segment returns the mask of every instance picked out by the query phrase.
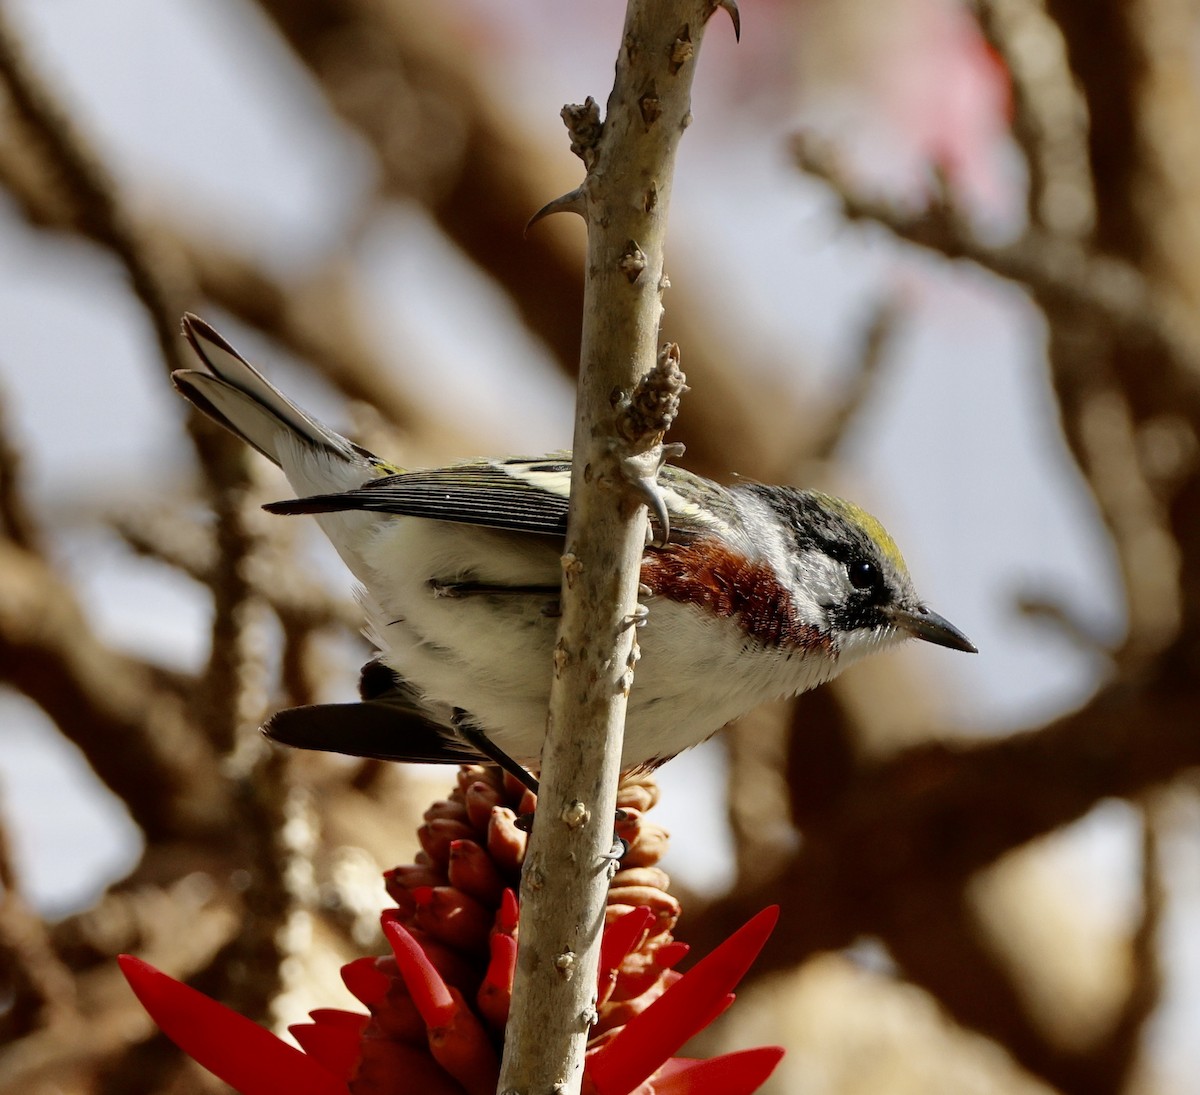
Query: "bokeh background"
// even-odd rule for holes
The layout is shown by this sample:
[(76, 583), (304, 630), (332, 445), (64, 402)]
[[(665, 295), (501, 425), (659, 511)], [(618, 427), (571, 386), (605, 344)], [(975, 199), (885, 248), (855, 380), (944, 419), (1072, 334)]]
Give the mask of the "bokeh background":
[[(722, 24), (707, 35), (674, 190), (665, 335), (679, 342), (691, 386), (675, 433), (696, 472), (820, 486), (855, 498), (886, 521), (928, 601), (974, 638), (978, 657), (910, 647), (855, 668), (829, 688), (760, 712), (664, 769), (657, 820), (674, 833), (668, 866), (686, 911), (677, 934), (703, 950), (765, 903), (780, 901), (783, 922), (730, 1012), (697, 1053), (777, 1041), (790, 1047), (771, 1092), (1200, 1093), (1200, 582), (1200, 322), (1200, 112), (1195, 5), (1172, 0), (745, 0), (740, 46)], [(201, 312), (308, 408), (403, 465), (569, 444), (582, 286), (583, 225), (557, 216), (522, 234), (531, 213), (582, 177), (557, 116), (561, 104), (607, 95), (623, 14), (620, 3), (207, 0), (5, 0), (0, 18), (0, 1093), (221, 1090), (161, 1049), (110, 959), (131, 950), (276, 1027), (343, 999), (337, 964), (378, 947), (379, 871), (412, 856), (420, 813), (452, 774), (267, 751), (254, 728), (281, 704), (350, 697), (364, 657), (348, 577), (312, 529), (257, 509), (288, 490), (276, 472), (194, 420), (166, 377), (184, 362), (178, 314)]]

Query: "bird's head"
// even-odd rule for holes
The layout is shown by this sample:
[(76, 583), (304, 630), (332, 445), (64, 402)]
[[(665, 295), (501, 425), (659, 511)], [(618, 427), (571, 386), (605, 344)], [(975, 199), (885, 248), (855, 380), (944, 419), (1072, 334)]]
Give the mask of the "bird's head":
[(757, 489), (759, 496), (780, 519), (784, 529), (785, 556), (778, 564), (783, 570), (782, 578), (798, 618), (829, 636), (837, 660), (846, 661), (911, 637), (956, 650), (975, 652), (976, 648), (960, 630), (927, 607), (919, 597), (900, 551), (880, 522), (856, 505), (816, 491), (774, 487)]

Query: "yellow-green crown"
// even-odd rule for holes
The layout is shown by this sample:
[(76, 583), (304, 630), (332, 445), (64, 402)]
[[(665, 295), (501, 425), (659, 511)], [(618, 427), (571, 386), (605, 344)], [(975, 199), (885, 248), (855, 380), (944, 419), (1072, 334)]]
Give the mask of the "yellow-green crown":
[(881, 522), (871, 514), (852, 502), (829, 495), (821, 495), (829, 508), (838, 513), (848, 521), (859, 527), (877, 546), (884, 558), (888, 561), (902, 574), (907, 575), (908, 569), (900, 550)]

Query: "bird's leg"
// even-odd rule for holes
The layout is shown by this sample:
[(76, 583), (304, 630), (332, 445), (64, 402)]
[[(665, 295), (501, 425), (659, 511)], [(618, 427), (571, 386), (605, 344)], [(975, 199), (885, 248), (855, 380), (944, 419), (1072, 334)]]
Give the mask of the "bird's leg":
[(540, 789), (537, 779), (526, 769), (490, 740), (485, 733), (471, 722), (469, 712), (456, 708), (452, 714), (451, 721), (455, 732), (460, 738), (517, 780), (536, 795)]
[(620, 441), (618, 454), (622, 478), (632, 497), (647, 506), (658, 529), (657, 543), (664, 546), (670, 539), (669, 509), (658, 480), (659, 471), (667, 460), (682, 454), (683, 446), (677, 443), (663, 444), (663, 437), (678, 413), (680, 398), (687, 389), (686, 378), (679, 367), (679, 347), (668, 342), (660, 350), (653, 368), (641, 378), (619, 407), (616, 428)]
[[(610, 864), (612, 871), (618, 869), (618, 865), (630, 848), (630, 843), (620, 836), (614, 831), (612, 847), (609, 852), (602, 854), (600, 858)], [(619, 820), (624, 811), (616, 810)]]

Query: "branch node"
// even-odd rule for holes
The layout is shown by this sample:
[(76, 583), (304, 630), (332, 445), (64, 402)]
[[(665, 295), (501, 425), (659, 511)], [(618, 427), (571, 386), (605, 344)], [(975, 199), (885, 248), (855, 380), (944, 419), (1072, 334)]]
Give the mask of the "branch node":
[(646, 256), (635, 241), (629, 240), (624, 252), (618, 262), (618, 266), (631, 284), (636, 282), (647, 265)]
[(695, 53), (695, 48), (690, 33), (690, 28), (685, 26), (673, 43), (670, 56), (670, 70), (672, 74), (678, 73), (682, 66), (692, 59)]
[[(660, 442), (678, 414), (681, 397), (688, 389), (685, 375), (680, 368), (680, 351), (677, 343), (666, 343), (660, 350), (655, 365), (638, 383), (623, 410), (619, 413), (616, 425), (618, 435), (636, 448)], [(673, 448), (669, 455), (678, 455), (683, 448), (678, 453)]]
[(583, 161), (586, 168), (590, 171), (595, 161), (597, 152), (603, 133), (603, 127), (598, 104), (592, 96), (588, 96), (583, 104), (565, 104), (560, 113), (570, 135), (570, 149)]
[(574, 800), (562, 810), (561, 819), (570, 829), (577, 829), (587, 823), (591, 815), (585, 804), (579, 800)]
[(561, 559), (561, 565), (565, 575), (568, 588), (573, 587), (575, 581), (578, 576), (583, 570), (583, 564), (574, 552), (569, 551), (564, 553)]
[(662, 103), (659, 97), (655, 82), (652, 80), (644, 93), (639, 97), (638, 104), (640, 114), (647, 130), (654, 125), (662, 115)]

